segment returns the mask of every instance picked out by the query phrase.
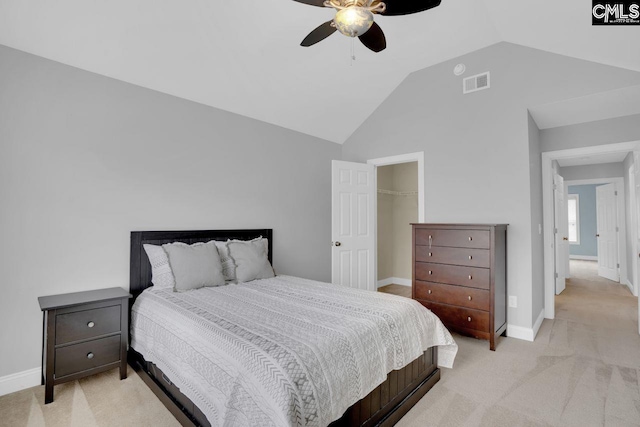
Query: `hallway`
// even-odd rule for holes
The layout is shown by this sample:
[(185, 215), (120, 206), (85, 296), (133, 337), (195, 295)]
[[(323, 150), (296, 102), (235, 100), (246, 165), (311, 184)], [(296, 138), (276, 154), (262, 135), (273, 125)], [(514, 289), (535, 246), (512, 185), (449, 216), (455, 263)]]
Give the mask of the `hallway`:
[(556, 296), (555, 302), (556, 306), (556, 318), (586, 325), (592, 325), (598, 329), (609, 328), (622, 332), (638, 333), (638, 300), (632, 294), (627, 286), (598, 276), (596, 261), (570, 260), (570, 266), (571, 278), (566, 280), (566, 289), (561, 294)]

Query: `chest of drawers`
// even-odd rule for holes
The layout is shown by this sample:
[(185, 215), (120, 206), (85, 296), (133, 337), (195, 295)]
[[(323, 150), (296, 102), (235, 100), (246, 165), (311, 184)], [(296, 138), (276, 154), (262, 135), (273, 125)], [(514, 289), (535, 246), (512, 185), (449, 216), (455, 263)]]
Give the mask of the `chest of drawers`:
[(45, 386), (45, 403), (53, 402), (53, 387), (57, 384), (78, 379), (107, 370), (118, 367), (121, 379), (126, 379), (128, 330), (128, 301), (131, 295), (119, 287), (99, 290), (41, 297), (39, 301), (43, 316), (43, 335), (42, 382)]
[(413, 224), (413, 266), (412, 297), (434, 312), (450, 330), (466, 335), (490, 341), (490, 349), (495, 351), (496, 337), (505, 332), (506, 328), (507, 291), (506, 286), (506, 233), (507, 225), (447, 224)]

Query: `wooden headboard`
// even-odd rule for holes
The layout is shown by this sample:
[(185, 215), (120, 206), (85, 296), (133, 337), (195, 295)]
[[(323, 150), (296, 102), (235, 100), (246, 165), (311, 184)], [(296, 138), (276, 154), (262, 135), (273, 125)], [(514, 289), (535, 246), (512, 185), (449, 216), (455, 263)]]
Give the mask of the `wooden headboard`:
[(134, 299), (143, 291), (152, 285), (151, 280), (151, 267), (145, 251), (142, 244), (147, 244), (160, 245), (173, 242), (181, 242), (189, 244), (214, 240), (225, 241), (229, 239), (246, 240), (250, 240), (259, 237), (263, 237), (268, 239), (268, 256), (269, 260), (273, 265), (272, 252), (272, 229), (247, 229), (243, 230), (207, 230), (185, 231), (137, 231), (131, 232), (130, 273), (130, 291)]

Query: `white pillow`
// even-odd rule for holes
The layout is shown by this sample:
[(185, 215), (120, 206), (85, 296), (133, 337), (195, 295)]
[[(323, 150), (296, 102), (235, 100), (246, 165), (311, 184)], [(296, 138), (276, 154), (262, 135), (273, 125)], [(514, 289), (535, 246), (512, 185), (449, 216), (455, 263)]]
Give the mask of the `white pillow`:
[(222, 265), (222, 271), (226, 282), (230, 283), (236, 281), (235, 268), (234, 260), (230, 257), (229, 252), (227, 245), (227, 241), (215, 241), (216, 246), (219, 254)]
[(179, 242), (162, 245), (168, 256), (169, 263), (175, 279), (174, 291), (181, 292), (204, 287), (212, 287), (224, 285), (225, 281), (222, 271), (222, 265), (215, 241), (211, 241), (206, 243), (197, 243), (190, 245)]
[(236, 277), (239, 282), (246, 282), (258, 279), (270, 278), (275, 276), (273, 269), (268, 259), (268, 239), (259, 238), (251, 241), (231, 241), (227, 242), (227, 247), (236, 267), (235, 271)]
[(169, 263), (169, 260), (166, 252), (161, 246), (146, 244), (144, 244), (143, 247), (149, 259), (152, 273), (152, 278), (151, 280), (153, 285), (158, 288), (175, 288), (175, 279)]

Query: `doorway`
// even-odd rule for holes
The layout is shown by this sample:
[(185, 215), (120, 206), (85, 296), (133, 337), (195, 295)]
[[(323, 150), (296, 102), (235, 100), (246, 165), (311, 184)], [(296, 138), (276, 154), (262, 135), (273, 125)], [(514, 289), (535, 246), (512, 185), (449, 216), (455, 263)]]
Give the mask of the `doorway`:
[[(594, 159), (593, 163), (604, 163), (598, 157), (616, 156), (624, 153), (627, 160), (631, 158), (631, 162), (637, 169), (639, 159), (640, 141), (632, 142), (554, 151), (542, 153), (543, 206), (544, 234), (544, 283), (545, 301), (544, 310), (546, 318), (554, 319), (556, 315), (556, 276), (558, 264), (569, 261), (557, 258), (559, 247), (556, 242), (557, 238), (556, 218), (554, 187), (554, 177), (559, 171), (558, 161), (573, 159), (581, 161), (583, 165), (590, 164), (582, 160)], [(625, 193), (624, 184), (617, 187), (618, 198), (622, 199), (622, 203), (617, 203), (617, 211), (615, 215), (617, 219), (616, 232), (619, 237), (618, 244), (618, 261), (614, 264), (620, 264), (620, 278), (623, 284), (628, 286), (637, 297), (638, 289), (638, 277), (634, 275), (632, 265), (639, 260), (637, 252), (630, 252), (634, 249), (633, 240), (638, 238), (627, 232), (627, 221), (638, 222), (638, 205), (636, 196), (636, 204), (627, 219), (624, 198), (630, 199), (630, 192)], [(639, 191), (637, 173), (635, 169), (635, 192)], [(622, 178), (617, 178), (620, 182), (624, 183), (624, 173)], [(633, 272), (628, 274), (628, 281), (626, 276), (628, 270)], [(571, 180), (565, 176), (565, 181)], [(640, 332), (640, 323), (637, 328)], [(626, 157), (630, 152), (631, 157)], [(607, 243), (610, 248), (612, 243)], [(627, 251), (630, 255), (627, 259)], [(565, 192), (565, 201), (567, 196)]]
[(410, 288), (412, 279), (411, 224), (418, 222), (418, 165), (416, 161), (376, 167), (377, 183), (377, 289), (383, 292), (392, 293), (410, 297), (411, 293)]

